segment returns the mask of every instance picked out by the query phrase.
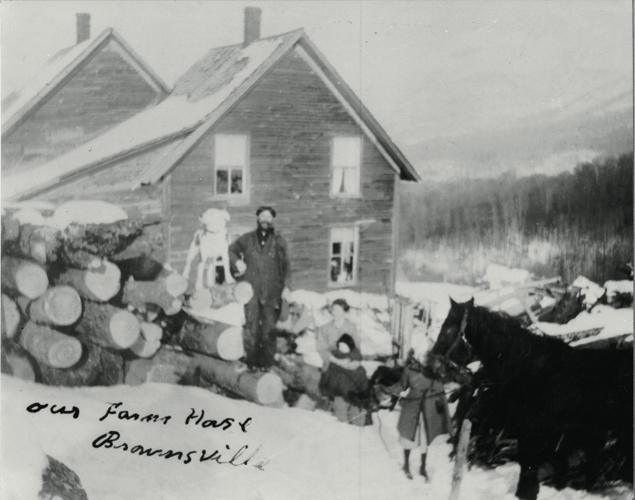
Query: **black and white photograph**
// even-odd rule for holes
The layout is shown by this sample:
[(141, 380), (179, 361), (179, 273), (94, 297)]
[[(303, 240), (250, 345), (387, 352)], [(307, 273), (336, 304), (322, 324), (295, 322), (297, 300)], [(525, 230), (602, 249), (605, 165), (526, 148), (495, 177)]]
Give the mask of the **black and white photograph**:
[(6, 0), (0, 6), (1, 124), (1, 251), (0, 500), (634, 500), (633, 490), (634, 31), (633, 2), (626, 0), (198, 0)]

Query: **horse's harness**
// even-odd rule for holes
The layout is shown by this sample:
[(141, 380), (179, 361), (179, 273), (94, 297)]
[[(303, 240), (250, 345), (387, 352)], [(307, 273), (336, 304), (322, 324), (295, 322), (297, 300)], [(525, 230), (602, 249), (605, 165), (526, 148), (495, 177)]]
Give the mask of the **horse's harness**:
[(468, 316), (468, 308), (466, 307), (461, 321), (460, 328), (458, 334), (456, 338), (444, 356), (448, 362), (453, 363), (450, 359), (451, 353), (462, 343), (468, 352), (468, 357), (471, 358), (473, 354), (473, 350), (471, 345), (467, 339), (465, 334), (467, 326)]

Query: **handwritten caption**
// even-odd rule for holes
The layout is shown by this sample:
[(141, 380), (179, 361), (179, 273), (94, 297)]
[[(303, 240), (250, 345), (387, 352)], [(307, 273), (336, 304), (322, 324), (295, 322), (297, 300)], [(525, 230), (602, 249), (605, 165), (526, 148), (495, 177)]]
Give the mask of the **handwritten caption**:
[[(236, 447), (225, 443), (224, 447), (212, 449), (202, 448), (194, 450), (182, 450), (155, 448), (131, 442), (116, 430), (109, 430), (96, 437), (91, 443), (93, 448), (103, 450), (117, 450), (144, 457), (157, 457), (174, 460), (184, 464), (197, 463), (213, 463), (221, 465), (242, 466), (252, 466), (262, 471), (270, 459), (261, 456), (261, 446), (251, 447), (247, 443)], [(253, 420), (250, 416), (241, 420), (233, 417), (209, 418), (205, 410), (191, 408), (180, 422), (182, 426), (204, 430), (234, 431), (241, 435), (246, 433)], [(163, 426), (178, 424), (178, 420), (172, 415), (163, 415), (155, 413), (142, 414), (126, 409), (123, 402), (108, 403), (105, 411), (98, 420), (99, 422), (132, 421)], [(48, 413), (71, 418), (75, 420), (80, 419), (81, 411), (79, 407), (36, 401), (26, 406), (26, 412), (34, 414)]]

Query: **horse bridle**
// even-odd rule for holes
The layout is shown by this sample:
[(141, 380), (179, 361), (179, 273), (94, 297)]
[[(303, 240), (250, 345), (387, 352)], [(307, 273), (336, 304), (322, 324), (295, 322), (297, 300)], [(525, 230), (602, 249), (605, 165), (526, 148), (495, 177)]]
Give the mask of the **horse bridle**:
[(461, 322), (460, 327), (458, 334), (456, 338), (448, 350), (443, 357), (445, 358), (445, 361), (457, 367), (459, 366), (451, 360), (450, 356), (454, 350), (458, 347), (460, 342), (462, 342), (468, 352), (468, 357), (471, 358), (473, 353), (473, 350), (471, 345), (467, 339), (465, 333), (467, 327), (468, 315), (469, 311), (466, 306)]

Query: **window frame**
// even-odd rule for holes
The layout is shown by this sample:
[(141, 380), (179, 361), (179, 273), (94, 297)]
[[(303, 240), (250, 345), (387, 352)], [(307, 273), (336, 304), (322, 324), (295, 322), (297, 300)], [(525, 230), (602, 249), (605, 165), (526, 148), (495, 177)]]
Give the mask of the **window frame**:
[[(327, 276), (327, 288), (344, 288), (359, 285), (359, 257), (360, 253), (359, 242), (359, 226), (351, 222), (351, 224), (340, 224), (329, 227), (328, 242)], [(333, 282), (331, 279), (331, 262), (333, 258), (332, 248), (335, 241), (333, 237), (334, 230), (340, 230), (343, 229), (351, 230), (353, 233), (354, 255), (353, 278), (351, 281), (347, 281), (343, 283)]]
[[(362, 194), (362, 172), (363, 150), (363, 136), (356, 134), (336, 134), (331, 137), (330, 146), (330, 159), (329, 182), (329, 194), (331, 198), (361, 198)], [(358, 163), (356, 167), (357, 175), (356, 192), (352, 193), (338, 193), (334, 192), (334, 187), (333, 182), (335, 169), (339, 168), (344, 170), (354, 168), (352, 167), (339, 167), (335, 165), (335, 143), (337, 139), (358, 139), (359, 148)]]
[[(251, 139), (250, 134), (242, 132), (220, 132), (212, 134), (211, 145), (211, 150), (213, 185), (212, 189), (213, 198), (219, 200), (225, 200), (231, 205), (249, 203), (250, 181), (250, 168), (251, 160), (250, 156), (251, 144)], [(230, 193), (232, 192), (221, 193), (217, 192), (218, 183), (217, 182), (217, 174), (219, 167), (216, 162), (217, 140), (218, 136), (239, 136), (245, 138), (244, 164), (242, 167), (242, 193)], [(238, 170), (237, 165), (220, 165), (220, 170), (228, 171), (228, 189), (231, 189), (231, 170)]]

